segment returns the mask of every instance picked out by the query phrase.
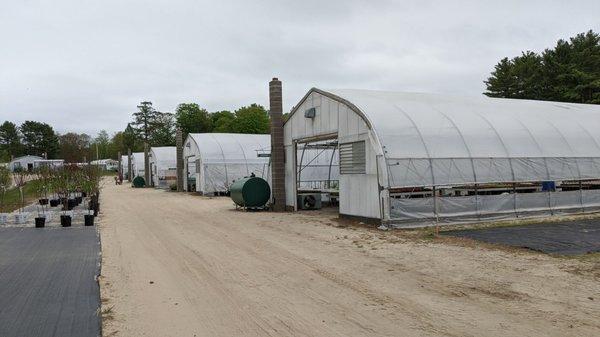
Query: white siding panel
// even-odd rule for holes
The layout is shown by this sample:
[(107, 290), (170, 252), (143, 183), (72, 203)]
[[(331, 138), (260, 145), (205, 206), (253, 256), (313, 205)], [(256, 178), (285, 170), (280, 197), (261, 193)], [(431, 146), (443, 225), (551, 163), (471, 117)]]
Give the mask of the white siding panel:
[(354, 134), (358, 134), (358, 129), (359, 117), (353, 111), (349, 111), (348, 114), (347, 120), (348, 124), (346, 134), (345, 132), (344, 136)]
[(340, 104), (336, 102), (330, 101), (330, 131), (333, 132), (337, 132), (338, 130), (338, 126), (339, 114)]
[(291, 132), (292, 127), (292, 123), (286, 123), (284, 126), (284, 145), (292, 145), (292, 130)]
[(347, 107), (339, 105), (339, 129), (338, 133), (340, 138), (348, 134), (348, 118), (349, 110)]
[(286, 205), (291, 206), (295, 206), (295, 181), (294, 158), (293, 160), (294, 154), (294, 145), (290, 145), (285, 147), (285, 178), (286, 200)]
[(324, 133), (328, 133), (331, 132), (330, 123), (330, 105), (331, 105), (329, 100), (325, 98), (322, 98), (321, 102), (320, 111), (318, 111), (318, 113), (321, 123), (321, 127), (320, 131)]

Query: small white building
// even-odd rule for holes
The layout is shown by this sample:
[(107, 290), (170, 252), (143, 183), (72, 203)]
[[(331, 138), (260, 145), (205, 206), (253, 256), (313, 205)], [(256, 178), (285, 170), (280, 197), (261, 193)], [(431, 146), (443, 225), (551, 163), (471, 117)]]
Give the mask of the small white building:
[(9, 169), (14, 172), (15, 170), (22, 169), (26, 171), (32, 171), (36, 168), (35, 163), (46, 160), (40, 156), (30, 155), (26, 155), (13, 159), (8, 165)]
[(184, 143), (183, 153), (184, 161), (184, 188), (188, 191), (195, 191), (203, 194), (227, 192), (231, 184), (236, 180), (253, 174), (270, 182), (270, 169), (269, 165), (270, 159), (270, 135), (264, 134), (194, 133), (188, 135)]
[(168, 189), (172, 185), (177, 183), (177, 164), (176, 147), (151, 147), (149, 154), (149, 158), (151, 173), (151, 181), (149, 185), (158, 188)]
[[(339, 90), (327, 91), (313, 88), (295, 106), (284, 125), (286, 206), (298, 210), (298, 195), (302, 187), (298, 179), (301, 166), (300, 151), (309, 145), (336, 148), (339, 154), (339, 215), (408, 226), (425, 222), (463, 222), (600, 211), (600, 123), (600, 106), (542, 101), (488, 98), (484, 96), (467, 98), (438, 95), (361, 90)], [(329, 179), (322, 171), (320, 181)]]
[(90, 162), (91, 165), (96, 165), (100, 167), (101, 169), (110, 171), (114, 171), (118, 169), (118, 161), (117, 161), (113, 159), (101, 159), (99, 160), (95, 160)]

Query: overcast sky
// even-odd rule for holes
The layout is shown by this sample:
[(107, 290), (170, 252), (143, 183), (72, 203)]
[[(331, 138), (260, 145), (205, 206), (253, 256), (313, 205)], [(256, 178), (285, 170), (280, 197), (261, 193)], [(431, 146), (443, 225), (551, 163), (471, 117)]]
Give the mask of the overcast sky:
[(540, 51), (554, 45), (556, 41), (589, 30), (600, 31), (600, 1), (526, 1), (522, 0), (468, 1), (248, 0), (229, 1), (173, 0), (0, 0), (0, 121), (9, 120), (19, 123), (25, 120), (36, 120), (50, 123), (59, 132), (73, 131), (94, 134), (103, 128), (111, 132), (123, 130), (138, 102), (149, 99), (161, 111), (173, 111), (179, 102), (196, 102), (210, 111), (231, 110), (255, 102), (268, 107), (268, 81), (275, 75), (284, 82), (284, 109), (290, 109), (311, 87), (376, 89), (400, 91), (447, 93), (462, 95), (480, 95), (484, 88), (483, 82), (499, 59), (505, 56), (515, 56), (524, 50)]

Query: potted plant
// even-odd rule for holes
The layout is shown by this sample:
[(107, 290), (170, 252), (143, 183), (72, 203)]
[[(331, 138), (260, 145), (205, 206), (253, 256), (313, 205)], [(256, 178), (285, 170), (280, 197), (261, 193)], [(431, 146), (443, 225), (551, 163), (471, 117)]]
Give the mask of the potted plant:
[(71, 182), (71, 168), (67, 166), (64, 166), (56, 170), (55, 174), (54, 183), (55, 188), (58, 196), (61, 201), (62, 207), (61, 211), (62, 211), (60, 218), (61, 226), (66, 227), (71, 226), (71, 217), (69, 203), (69, 197), (71, 190), (72, 183)]
[(9, 169), (3, 166), (0, 169), (0, 224), (6, 224), (8, 220), (8, 213), (3, 213), (4, 209), (4, 204), (6, 192), (12, 185), (12, 178)]
[(89, 165), (84, 169), (84, 178), (82, 181), (82, 192), (86, 195), (90, 196), (88, 200), (88, 214), (84, 215), (85, 226), (94, 226), (94, 217), (98, 215), (99, 204), (98, 201), (99, 188), (100, 176), (99, 168), (97, 166)]
[(29, 176), (29, 172), (26, 171), (21, 168), (18, 168), (14, 170), (13, 176), (15, 185), (19, 190), (20, 202), (20, 206), (16, 215), (15, 213), (15, 223), (22, 224), (26, 222), (29, 213), (23, 212), (25, 205), (25, 192), (24, 187), (27, 182), (27, 177)]
[(36, 170), (38, 180), (37, 185), (38, 200), (39, 204), (37, 207), (38, 215), (35, 219), (35, 228), (41, 228), (45, 227), (45, 223), (48, 219), (49, 213), (46, 213), (46, 208), (48, 204), (48, 193), (50, 189), (51, 173), (50, 168), (46, 166), (43, 166)]

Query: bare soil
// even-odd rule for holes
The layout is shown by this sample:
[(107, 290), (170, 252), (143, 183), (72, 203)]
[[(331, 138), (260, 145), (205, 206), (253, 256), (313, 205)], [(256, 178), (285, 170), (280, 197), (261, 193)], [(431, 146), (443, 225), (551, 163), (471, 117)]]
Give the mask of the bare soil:
[(212, 198), (107, 184), (103, 191), (100, 225), (103, 254), (101, 284), (104, 336), (527, 336), (600, 336), (600, 255), (579, 259), (554, 257), (516, 249), (507, 249), (456, 239), (438, 239), (424, 231), (381, 231), (354, 223), (339, 221), (329, 212), (277, 213), (236, 211), (228, 197)]

